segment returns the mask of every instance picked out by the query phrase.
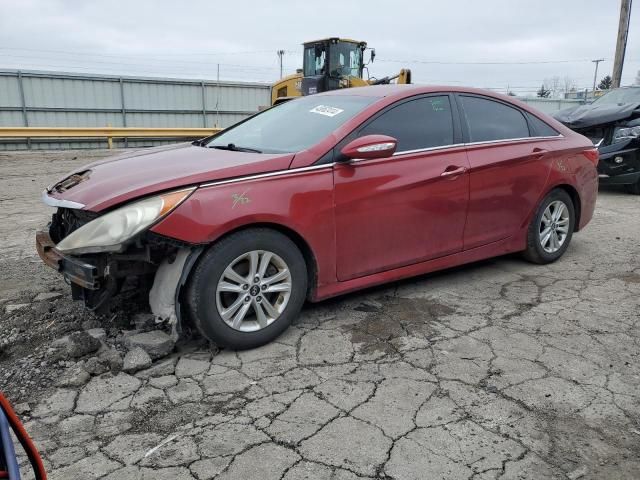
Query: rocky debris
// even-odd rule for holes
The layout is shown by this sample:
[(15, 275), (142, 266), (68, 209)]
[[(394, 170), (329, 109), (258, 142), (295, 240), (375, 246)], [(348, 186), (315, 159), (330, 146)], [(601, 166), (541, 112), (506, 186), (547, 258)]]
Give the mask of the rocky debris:
[(170, 336), (163, 332), (158, 330), (148, 332), (138, 333), (128, 336), (123, 340), (127, 348), (131, 349), (138, 347), (146, 351), (153, 360), (161, 358), (171, 353), (175, 345), (175, 341)]
[(586, 466), (582, 466), (572, 471), (567, 473), (566, 477), (570, 480), (576, 480), (581, 478), (588, 474), (588, 469)]
[(107, 363), (103, 361), (96, 357), (90, 357), (86, 362), (84, 366), (86, 370), (90, 375), (97, 376), (105, 373), (109, 371), (109, 367)]
[(26, 402), (14, 404), (13, 409), (16, 414), (21, 415), (29, 414), (31, 411), (30, 405)]
[(121, 370), (123, 366), (123, 359), (122, 355), (119, 351), (114, 348), (103, 348), (99, 353), (98, 357), (101, 362), (105, 363), (112, 372), (117, 372)]
[(101, 342), (86, 332), (82, 331), (77, 331), (56, 340), (51, 344), (53, 350), (53, 354), (58, 358), (79, 358), (94, 352), (100, 348)]
[(59, 292), (41, 292), (36, 295), (33, 300), (35, 302), (39, 302), (49, 300), (51, 300), (59, 297), (63, 294)]
[(21, 332), (21, 328), (12, 328), (11, 330), (4, 332), (0, 333), (0, 352), (5, 349), (15, 344), (19, 339)]
[(90, 377), (90, 373), (80, 364), (75, 364), (75, 365), (67, 369), (62, 375), (56, 383), (61, 387), (79, 387), (85, 384), (89, 381)]
[(101, 342), (105, 341), (107, 337), (106, 332), (104, 328), (94, 328), (86, 330), (86, 333), (95, 338)]
[(5, 313), (10, 314), (23, 309), (27, 308), (31, 305), (29, 304), (9, 304), (5, 306)]
[(102, 323), (98, 320), (94, 318), (92, 318), (82, 322), (81, 325), (82, 329), (87, 331), (96, 328), (102, 328)]
[(156, 318), (153, 314), (149, 313), (137, 313), (132, 317), (132, 322), (135, 326), (137, 331), (147, 331), (151, 329), (157, 328)]
[(148, 368), (152, 363), (151, 357), (149, 355), (146, 351), (139, 347), (134, 347), (126, 354), (123, 361), (123, 365), (122, 370), (128, 373), (131, 373)]

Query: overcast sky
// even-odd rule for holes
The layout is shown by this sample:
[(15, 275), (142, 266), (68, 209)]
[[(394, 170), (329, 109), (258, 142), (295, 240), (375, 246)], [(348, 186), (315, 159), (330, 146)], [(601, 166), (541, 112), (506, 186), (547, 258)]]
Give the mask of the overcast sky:
[[(362, 1), (332, 0), (299, 2), (288, 0), (266, 1), (122, 0), (0, 0), (0, 68), (70, 71), (74, 72), (214, 79), (220, 63), (220, 79), (271, 82), (279, 77), (277, 49), (287, 50), (284, 59), (285, 73), (293, 73), (302, 63), (301, 42), (322, 37), (339, 36), (363, 40), (376, 49), (376, 59), (369, 69), (372, 76), (394, 75), (402, 67), (412, 68), (414, 83), (459, 84), (513, 91), (519, 94), (536, 91), (545, 79), (558, 76), (563, 86), (566, 77), (580, 89), (592, 86), (594, 69), (591, 59), (604, 58), (598, 73), (599, 79), (612, 71), (620, 4), (619, 0), (462, 0), (436, 1), (414, 0)], [(640, 0), (636, 0), (632, 11), (623, 84), (632, 84), (640, 67)]]

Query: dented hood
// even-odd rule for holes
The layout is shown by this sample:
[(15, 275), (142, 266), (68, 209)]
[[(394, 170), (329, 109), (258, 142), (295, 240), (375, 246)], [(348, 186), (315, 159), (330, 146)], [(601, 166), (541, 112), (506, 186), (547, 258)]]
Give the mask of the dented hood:
[(635, 103), (613, 104), (599, 104), (597, 103), (564, 109), (552, 115), (553, 117), (571, 129), (579, 129), (618, 121), (630, 117), (635, 113), (640, 114), (640, 103)]
[(167, 190), (223, 179), (287, 169), (293, 160), (294, 154), (262, 154), (212, 149), (184, 143), (175, 145), (132, 151), (95, 162), (74, 171), (48, 188), (49, 196), (61, 200), (65, 200), (82, 204), (85, 210), (100, 211), (135, 198)]

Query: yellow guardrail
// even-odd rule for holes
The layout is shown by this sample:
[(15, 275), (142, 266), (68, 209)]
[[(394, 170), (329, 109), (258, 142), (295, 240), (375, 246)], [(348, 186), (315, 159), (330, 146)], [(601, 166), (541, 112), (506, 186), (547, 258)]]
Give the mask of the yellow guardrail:
[(106, 138), (110, 149), (112, 146), (112, 138), (177, 138), (181, 137), (192, 138), (205, 137), (223, 130), (219, 128), (149, 128), (127, 127), (83, 127), (79, 128), (75, 127), (0, 127), (0, 138)]

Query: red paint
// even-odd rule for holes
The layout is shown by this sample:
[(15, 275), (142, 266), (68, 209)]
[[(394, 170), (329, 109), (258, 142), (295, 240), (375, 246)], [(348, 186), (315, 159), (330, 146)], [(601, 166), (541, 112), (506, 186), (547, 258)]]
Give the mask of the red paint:
[(128, 152), (123, 155), (113, 157), (85, 166), (82, 170), (91, 169), (89, 180), (82, 182), (63, 194), (51, 193), (52, 196), (84, 204), (87, 210), (100, 211), (110, 208), (131, 199), (166, 190), (178, 188), (215, 180), (285, 169), (290, 165), (293, 155), (269, 155), (210, 149), (184, 143), (176, 145)]
[[(288, 169), (309, 168), (369, 117), (388, 105), (412, 95), (441, 92), (469, 92), (496, 98), (541, 117), (564, 137), (515, 140), (479, 145), (464, 145), (352, 162), (345, 161), (318, 169), (201, 187), (169, 216), (152, 228), (154, 232), (190, 243), (207, 245), (234, 230), (258, 224), (269, 224), (297, 235), (310, 247), (317, 269), (316, 287), (311, 298), (318, 300), (361, 288), (524, 249), (527, 227), (541, 199), (557, 185), (576, 191), (580, 204), (580, 229), (592, 218), (597, 192), (596, 154), (590, 141), (515, 99), (482, 90), (452, 87), (382, 86), (331, 92), (326, 95), (367, 95), (381, 98), (311, 149), (291, 155), (265, 155), (214, 150), (190, 146), (156, 150), (150, 154), (92, 165), (91, 180), (58, 197), (87, 204), (87, 209), (100, 211), (136, 197), (183, 186)], [(234, 204), (234, 196), (241, 194), (250, 201)]]
[(442, 173), (452, 166), (468, 168), (464, 147), (445, 150), (401, 155), (385, 159), (339, 164), (335, 168), (335, 208), (337, 264), (338, 279), (342, 281), (461, 251), (463, 246), (463, 234), (469, 194), (469, 177), (467, 173), (442, 177)]

